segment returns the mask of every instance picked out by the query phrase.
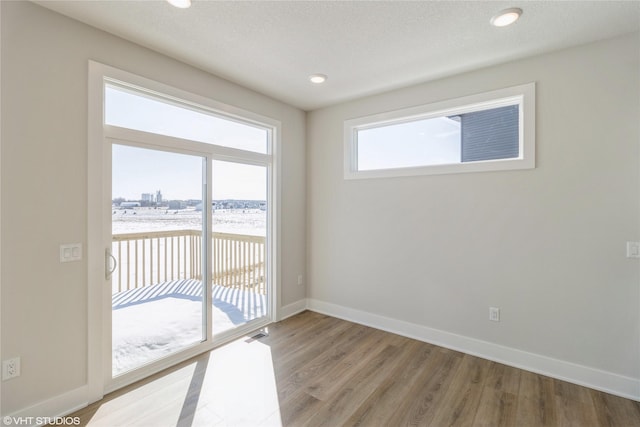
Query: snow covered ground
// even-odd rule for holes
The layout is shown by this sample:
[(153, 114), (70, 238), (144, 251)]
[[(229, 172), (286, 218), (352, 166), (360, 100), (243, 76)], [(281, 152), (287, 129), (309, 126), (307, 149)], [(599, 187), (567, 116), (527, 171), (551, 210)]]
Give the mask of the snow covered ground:
[[(202, 323), (202, 283), (196, 280), (176, 280), (117, 293), (112, 295), (112, 315), (113, 335), (112, 340), (113, 362), (113, 374), (116, 375), (201, 341), (203, 336)], [(267, 314), (266, 296), (253, 292), (213, 285), (213, 333), (216, 334)]]
[[(198, 280), (176, 280), (112, 294), (112, 330), (113, 374), (116, 375), (201, 341), (203, 336), (202, 321), (202, 285)], [(203, 213), (194, 208), (176, 209), (139, 207), (124, 209), (114, 207), (112, 214), (112, 234), (176, 230), (197, 230), (202, 228)], [(266, 296), (248, 291), (244, 291), (213, 285), (213, 333), (218, 334), (266, 314)], [(213, 231), (218, 232), (259, 236), (266, 236), (266, 211), (258, 209), (216, 209), (213, 213)]]
[[(198, 211), (192, 208), (179, 210), (172, 210), (165, 208), (134, 208), (126, 209), (114, 208), (112, 212), (112, 234), (131, 233), (146, 231), (183, 230), (188, 229), (197, 230), (202, 228), (202, 211)], [(262, 236), (266, 236), (266, 211), (255, 209), (218, 209), (213, 212), (213, 231), (226, 233)]]

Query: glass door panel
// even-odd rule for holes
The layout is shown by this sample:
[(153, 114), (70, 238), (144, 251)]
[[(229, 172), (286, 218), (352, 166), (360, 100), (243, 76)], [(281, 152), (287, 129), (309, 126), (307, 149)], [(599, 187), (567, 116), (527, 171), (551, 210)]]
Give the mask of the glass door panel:
[(206, 159), (202, 157), (123, 145), (112, 144), (112, 255), (115, 268), (111, 276), (112, 294), (112, 373), (114, 377), (199, 343), (206, 339), (206, 309), (204, 287), (206, 274), (206, 210), (202, 208), (205, 197), (203, 179), (206, 169)]
[(268, 315), (267, 226), (268, 205), (267, 200), (267, 167), (262, 166), (214, 160), (213, 165), (213, 222), (212, 267), (213, 334), (216, 335), (236, 328), (254, 320), (264, 318)]

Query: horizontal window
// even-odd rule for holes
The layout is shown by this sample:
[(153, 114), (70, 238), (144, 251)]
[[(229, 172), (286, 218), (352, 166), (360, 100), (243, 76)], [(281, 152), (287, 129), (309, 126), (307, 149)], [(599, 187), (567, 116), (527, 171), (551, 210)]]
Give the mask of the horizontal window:
[(535, 164), (534, 143), (534, 83), (527, 85), (386, 113), (345, 121), (345, 178), (361, 178), (416, 175), (533, 168)]
[(105, 124), (152, 133), (260, 153), (266, 154), (268, 150), (267, 144), (269, 140), (266, 129), (246, 123), (215, 115), (207, 110), (194, 107), (147, 93), (107, 83), (105, 87)]

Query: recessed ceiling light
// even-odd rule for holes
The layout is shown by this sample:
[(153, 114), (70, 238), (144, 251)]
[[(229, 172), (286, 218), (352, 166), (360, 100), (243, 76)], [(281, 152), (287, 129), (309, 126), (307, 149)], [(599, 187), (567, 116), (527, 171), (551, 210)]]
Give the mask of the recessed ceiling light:
[(517, 21), (523, 12), (520, 8), (512, 8), (503, 10), (493, 17), (491, 18), (490, 23), (497, 27), (502, 27), (510, 25)]
[(313, 83), (318, 84), (324, 83), (327, 79), (327, 76), (323, 74), (313, 74), (309, 76), (309, 80)]
[(185, 8), (189, 8), (191, 5), (191, 0), (166, 0), (168, 3), (178, 8), (185, 9)]

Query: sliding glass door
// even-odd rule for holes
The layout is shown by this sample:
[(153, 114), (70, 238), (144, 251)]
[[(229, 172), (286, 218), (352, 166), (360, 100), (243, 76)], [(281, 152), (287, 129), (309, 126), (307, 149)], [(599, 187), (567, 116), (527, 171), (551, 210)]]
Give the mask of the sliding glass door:
[[(103, 200), (101, 245), (104, 249), (103, 305), (102, 362), (105, 390), (110, 391), (267, 324), (272, 318), (274, 265), (270, 247), (274, 247), (272, 202), (273, 192), (273, 127), (235, 115), (227, 115), (206, 104), (206, 100), (109, 68), (115, 77), (103, 77), (101, 94), (104, 105), (102, 121), (102, 185), (91, 187), (104, 193)], [(130, 77), (136, 84), (124, 83)]]
[(267, 235), (268, 202), (267, 193), (267, 167), (263, 166), (217, 160), (213, 161), (213, 236), (212, 259), (213, 334), (218, 335), (250, 322), (267, 316), (269, 289), (267, 285), (268, 270), (267, 259), (268, 252)]
[(201, 203), (206, 197), (203, 176), (206, 172), (206, 158), (197, 156), (118, 144), (112, 144), (112, 255), (113, 270), (111, 274), (112, 360), (112, 375), (116, 376), (178, 352), (206, 340), (207, 306), (205, 302), (207, 267), (207, 226), (206, 211)]

